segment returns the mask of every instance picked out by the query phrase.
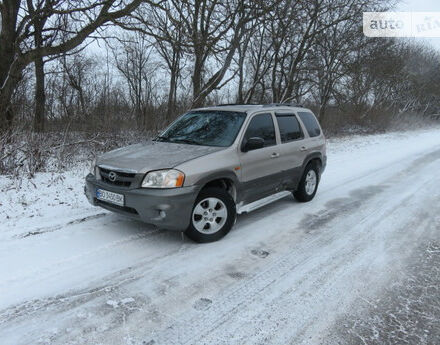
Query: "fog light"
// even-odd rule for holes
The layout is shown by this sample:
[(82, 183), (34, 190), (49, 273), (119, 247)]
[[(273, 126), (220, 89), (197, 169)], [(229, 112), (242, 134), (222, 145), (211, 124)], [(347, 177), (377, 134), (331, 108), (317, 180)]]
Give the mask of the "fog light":
[(162, 210), (159, 212), (159, 214), (161, 218), (165, 218), (166, 216), (166, 212)]

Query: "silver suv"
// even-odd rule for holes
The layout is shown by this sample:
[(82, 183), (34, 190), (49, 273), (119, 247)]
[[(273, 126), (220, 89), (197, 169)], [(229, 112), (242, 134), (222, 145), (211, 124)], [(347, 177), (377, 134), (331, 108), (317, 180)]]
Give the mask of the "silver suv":
[(262, 105), (223, 105), (192, 110), (178, 118), (159, 136), (150, 141), (114, 150), (99, 157), (93, 165), (93, 172), (86, 177), (85, 194), (92, 204), (153, 224), (161, 228), (185, 232), (190, 238), (198, 242), (208, 242), (218, 240), (227, 234), (235, 222), (237, 214), (251, 211), (292, 193), (299, 202), (311, 201), (315, 196), (320, 178), (326, 166), (326, 150), (325, 139), (317, 119), (309, 109), (288, 104), (266, 104)]

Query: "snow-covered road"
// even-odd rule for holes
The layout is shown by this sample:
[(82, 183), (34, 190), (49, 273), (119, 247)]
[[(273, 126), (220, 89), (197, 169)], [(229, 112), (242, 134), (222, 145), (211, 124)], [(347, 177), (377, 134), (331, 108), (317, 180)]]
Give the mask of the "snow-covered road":
[[(2, 345), (63, 344), (309, 344), (361, 343), (365, 336), (351, 321), (372, 313), (368, 309), (393, 283), (402, 281), (420, 251), (430, 247), (430, 256), (440, 251), (440, 129), (433, 129), (331, 140), (328, 146), (328, 164), (316, 197), (311, 203), (301, 204), (288, 197), (254, 212), (240, 216), (234, 229), (220, 242), (202, 245), (193, 243), (180, 234), (156, 229), (88, 205), (82, 194), (83, 169), (65, 174), (64, 178), (42, 173), (31, 182), (26, 182), (19, 188), (5, 178), (0, 179), (0, 336)], [(427, 316), (425, 328), (417, 343), (434, 344), (439, 332), (432, 331)], [(380, 332), (376, 332), (368, 340), (380, 342)], [(440, 318), (438, 305), (433, 312)], [(422, 265), (426, 271), (432, 266)]]

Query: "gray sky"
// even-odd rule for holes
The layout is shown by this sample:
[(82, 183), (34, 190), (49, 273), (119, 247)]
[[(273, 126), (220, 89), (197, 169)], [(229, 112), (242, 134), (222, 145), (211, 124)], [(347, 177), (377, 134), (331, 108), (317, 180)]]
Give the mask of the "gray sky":
[[(423, 12), (430, 12), (428, 11), (436, 12), (440, 12), (440, 0), (403, 0), (401, 4), (397, 7), (396, 11), (406, 11), (410, 12), (414, 11)], [(440, 38), (434, 38), (430, 39), (424, 39), (432, 44), (436, 49), (440, 51)]]

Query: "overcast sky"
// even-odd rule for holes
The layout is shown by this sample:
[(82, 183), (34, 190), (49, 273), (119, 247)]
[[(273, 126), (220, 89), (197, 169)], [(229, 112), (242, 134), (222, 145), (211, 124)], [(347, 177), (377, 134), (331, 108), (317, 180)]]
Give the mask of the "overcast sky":
[[(406, 11), (413, 12), (411, 11), (426, 12), (440, 12), (440, 0), (403, 0), (401, 4), (397, 8), (398, 11)], [(432, 39), (426, 39), (435, 47), (440, 51), (440, 38), (434, 38)]]

